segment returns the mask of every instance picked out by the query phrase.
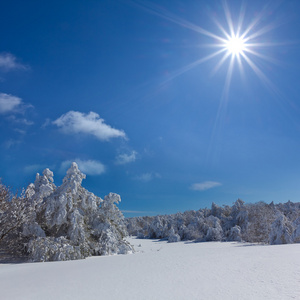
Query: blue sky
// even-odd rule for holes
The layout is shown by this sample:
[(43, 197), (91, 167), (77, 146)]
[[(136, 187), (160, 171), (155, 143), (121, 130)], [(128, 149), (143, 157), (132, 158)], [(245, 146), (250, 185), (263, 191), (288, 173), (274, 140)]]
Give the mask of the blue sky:
[[(126, 216), (169, 213), (210, 206), (213, 201), (219, 205), (232, 204), (238, 197), (247, 202), (273, 202), (300, 201), (300, 76), (300, 2), (295, 0), (275, 1), (155, 1), (55, 1), (11, 1), (0, 2), (0, 125), (1, 129), (0, 150), (0, 176), (5, 184), (18, 188), (25, 187), (35, 179), (35, 174), (47, 167), (53, 171), (56, 185), (60, 185), (66, 169), (74, 160), (88, 177), (82, 185), (102, 198), (109, 192), (119, 193), (123, 199), (120, 205)], [(240, 23), (239, 41), (245, 32), (242, 53), (230, 52), (228, 45), (231, 24), (236, 35)]]

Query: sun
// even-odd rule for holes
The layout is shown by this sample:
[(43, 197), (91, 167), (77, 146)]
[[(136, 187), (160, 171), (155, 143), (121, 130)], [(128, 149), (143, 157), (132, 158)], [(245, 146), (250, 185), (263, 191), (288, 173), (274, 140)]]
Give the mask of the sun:
[(228, 98), (233, 73), (235, 69), (235, 65), (237, 65), (242, 78), (245, 78), (245, 68), (249, 67), (266, 86), (273, 91), (277, 90), (261, 68), (259, 66), (259, 61), (263, 60), (269, 62), (274, 63), (278, 62), (268, 55), (265, 55), (266, 48), (281, 45), (285, 43), (267, 42), (262, 41), (261, 37), (274, 29), (278, 25), (274, 22), (267, 24), (265, 21), (271, 10), (271, 4), (263, 7), (261, 11), (258, 11), (248, 24), (246, 21), (246, 6), (244, 1), (242, 2), (239, 14), (235, 14), (233, 18), (227, 2), (229, 0), (220, 0), (222, 4), (225, 17), (225, 21), (221, 18), (214, 15), (212, 19), (218, 29), (217, 33), (212, 32), (178, 16), (160, 7), (141, 0), (136, 0), (140, 7), (155, 15), (177, 24), (182, 27), (189, 29), (212, 39), (212, 43), (199, 45), (199, 47), (207, 47), (216, 48), (211, 53), (171, 73), (168, 78), (162, 84), (175, 78), (197, 66), (213, 59), (218, 61), (210, 74), (213, 75), (217, 73), (226, 62), (228, 62), (223, 92), (224, 98)]
[(247, 45), (244, 39), (240, 37), (237, 35), (232, 35), (224, 44), (224, 46), (228, 52), (229, 53), (234, 56), (243, 54), (246, 49), (247, 51)]

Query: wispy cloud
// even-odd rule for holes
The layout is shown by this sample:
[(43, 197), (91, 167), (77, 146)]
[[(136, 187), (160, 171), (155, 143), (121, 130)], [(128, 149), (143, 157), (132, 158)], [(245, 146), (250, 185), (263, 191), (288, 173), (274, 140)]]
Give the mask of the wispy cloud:
[(22, 129), (16, 128), (15, 127), (14, 131), (22, 135), (24, 135), (28, 132), (27, 131)]
[(60, 171), (64, 173), (71, 165), (72, 162), (76, 162), (77, 163), (80, 170), (82, 172), (87, 175), (100, 175), (104, 173), (105, 173), (106, 169), (104, 165), (100, 162), (95, 160), (83, 160), (76, 158), (78, 159), (71, 160), (67, 160), (61, 163), (60, 170)]
[(137, 156), (138, 153), (136, 151), (132, 151), (130, 154), (126, 154), (126, 153), (118, 155), (115, 162), (117, 165), (121, 165), (133, 162), (136, 160)]
[(150, 173), (145, 173), (138, 176), (134, 177), (135, 180), (143, 181), (144, 182), (148, 182), (156, 178), (161, 178), (161, 175), (158, 173), (148, 172)]
[(5, 71), (9, 71), (18, 69), (22, 69), (24, 70), (29, 69), (29, 67), (23, 64), (17, 62), (17, 58), (13, 55), (9, 53), (1, 53), (0, 56), (0, 69), (1, 69)]
[(3, 145), (4, 145), (5, 148), (10, 149), (13, 147), (18, 145), (22, 143), (22, 141), (20, 140), (10, 139), (6, 141), (5, 141)]
[(50, 118), (46, 118), (45, 122), (44, 123), (44, 124), (40, 127), (44, 129), (45, 128), (49, 126), (50, 124), (51, 126), (51, 122), (52, 123)]
[(33, 107), (32, 105), (23, 103), (22, 99), (16, 96), (4, 93), (0, 93), (0, 114), (17, 113), (24, 113), (27, 108)]
[(14, 115), (12, 115), (8, 117), (8, 121), (9, 120), (12, 122), (22, 125), (30, 126), (34, 124), (34, 122), (29, 120), (25, 118), (18, 118)]
[(104, 120), (95, 112), (90, 112), (86, 114), (76, 111), (70, 111), (64, 114), (56, 120), (52, 122), (55, 125), (61, 129), (64, 133), (69, 134), (79, 133), (93, 135), (99, 140), (106, 141), (112, 138), (118, 138), (116, 137), (126, 138), (126, 134), (123, 130), (119, 130), (114, 128), (109, 125), (105, 124)]
[(206, 182), (196, 183), (195, 183), (191, 185), (190, 189), (198, 191), (202, 191), (206, 190), (219, 186), (223, 185), (222, 184), (218, 182), (210, 181), (204, 181)]

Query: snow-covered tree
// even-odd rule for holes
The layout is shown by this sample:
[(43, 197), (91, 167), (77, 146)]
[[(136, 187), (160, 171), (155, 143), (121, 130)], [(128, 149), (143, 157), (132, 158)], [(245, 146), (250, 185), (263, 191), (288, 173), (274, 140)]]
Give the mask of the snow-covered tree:
[[(231, 206), (225, 206), (221, 207), (213, 203), (210, 209), (199, 209), (197, 212), (192, 210), (172, 215), (168, 215), (151, 217), (145, 217), (131, 218), (126, 220), (129, 234), (144, 238), (164, 238), (173, 239), (173, 230), (175, 235), (178, 234), (181, 240), (193, 240), (201, 242), (206, 241), (215, 241), (219, 240), (267, 243), (271, 241), (278, 243), (295, 242), (300, 242), (300, 203), (295, 203), (289, 202), (282, 204), (268, 204), (261, 202), (253, 204), (246, 204), (240, 198)], [(280, 220), (275, 227), (276, 222), (274, 222), (278, 217), (278, 213), (284, 216), (284, 226), (280, 226)], [(276, 238), (279, 229), (283, 232), (283, 238)]]
[(275, 207), (271, 204), (269, 205), (263, 202), (257, 202), (259, 203), (251, 204), (247, 205), (247, 214), (248, 222), (246, 228), (247, 229), (243, 232), (243, 236), (245, 241), (254, 242), (268, 243), (271, 226), (274, 221), (276, 217), (276, 211)]
[(121, 200), (120, 196), (114, 193), (110, 193), (109, 195), (105, 196), (103, 201), (101, 203), (100, 208), (97, 214), (93, 216), (93, 220), (91, 220), (91, 224), (93, 229), (92, 234), (93, 240), (96, 241), (95, 252), (97, 255), (118, 254), (124, 254), (132, 250), (130, 245), (123, 238), (128, 235), (123, 214), (121, 212), (116, 206)]
[(76, 163), (73, 162), (65, 177), (61, 186), (56, 187), (53, 182), (53, 174), (48, 168), (44, 171), (42, 177), (37, 173), (35, 183), (28, 186), (26, 193), (35, 207), (35, 217), (23, 230), (23, 235), (30, 240), (27, 245), (27, 250), (31, 257), (35, 261), (63, 260), (84, 258), (93, 255), (124, 254), (134, 249), (123, 239), (127, 234), (123, 215), (116, 206), (121, 200), (119, 195), (111, 193), (107, 196), (103, 200), (81, 186), (83, 180), (86, 176), (80, 172)]
[(32, 217), (33, 213), (33, 209), (32, 205), (28, 202), (26, 196), (24, 192), (22, 192), (21, 196), (13, 195), (7, 187), (0, 182), (0, 247), (5, 249), (8, 252), (15, 255), (19, 255), (24, 248), (24, 242), (23, 237), (21, 233), (22, 226), (30, 221)]
[(292, 242), (292, 237), (291, 237), (293, 229), (290, 222), (289, 221), (281, 212), (278, 212), (278, 214), (277, 218), (272, 224), (269, 239), (270, 244), (287, 244)]
[(292, 239), (293, 243), (300, 243), (300, 217), (299, 217), (294, 221), (294, 225), (295, 229), (292, 235)]
[(223, 231), (220, 222), (220, 220), (216, 217), (212, 215), (205, 219), (208, 226), (208, 229), (205, 237), (205, 241), (218, 241), (222, 240), (223, 236)]

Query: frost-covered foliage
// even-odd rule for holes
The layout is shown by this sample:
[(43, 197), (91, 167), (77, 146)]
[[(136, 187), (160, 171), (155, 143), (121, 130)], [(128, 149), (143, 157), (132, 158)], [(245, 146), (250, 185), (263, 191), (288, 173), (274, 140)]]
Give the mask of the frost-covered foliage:
[(20, 196), (12, 194), (9, 188), (8, 188), (0, 182), (0, 245), (1, 249), (7, 252), (11, 253), (15, 255), (19, 255), (24, 249), (24, 238), (21, 232), (22, 226), (31, 220), (34, 213), (32, 204), (25, 200), (27, 199), (24, 191)]
[(80, 246), (75, 246), (71, 245), (69, 240), (62, 236), (57, 238), (51, 237), (39, 237), (35, 239), (31, 239), (28, 244), (28, 252), (30, 253), (32, 258), (36, 261), (53, 261), (72, 260), (84, 258), (82, 256), (82, 250)]
[(293, 227), (292, 225), (286, 216), (280, 212), (278, 212), (278, 215), (276, 219), (272, 224), (270, 234), (270, 244), (287, 244), (292, 243), (292, 237)]
[(169, 243), (178, 242), (180, 241), (180, 237), (179, 234), (176, 234), (173, 228), (172, 228), (169, 235), (168, 240)]
[(230, 232), (227, 239), (229, 241), (236, 241), (240, 242), (242, 241), (241, 234), (241, 230), (240, 226), (236, 225), (230, 229)]
[(151, 217), (137, 217), (127, 219), (127, 227), (129, 234), (138, 236), (140, 238), (166, 238), (170, 242), (176, 242), (182, 240), (195, 240), (196, 242), (213, 241), (240, 241), (266, 243), (274, 244), (293, 243), (300, 243), (300, 203), (296, 203), (288, 202), (284, 204), (268, 204), (261, 202), (254, 204), (245, 204), (240, 198), (231, 206), (225, 206), (221, 207), (213, 203), (211, 209), (201, 209), (197, 211), (188, 211), (172, 215), (168, 215)]
[(42, 175), (37, 174), (34, 184), (30, 184), (25, 192), (28, 200), (34, 208), (34, 214), (30, 221), (23, 225), (22, 235), (27, 239), (27, 252), (33, 261), (46, 261), (79, 259), (94, 255), (125, 254), (133, 250), (130, 244), (123, 239), (127, 234), (127, 229), (124, 222), (124, 217), (116, 205), (121, 201), (120, 196), (113, 193), (105, 196), (103, 200), (85, 189), (81, 185), (82, 181), (86, 176), (80, 172), (76, 163), (73, 162), (65, 177), (61, 186), (56, 187), (53, 182), (53, 174), (49, 169), (45, 169)]

